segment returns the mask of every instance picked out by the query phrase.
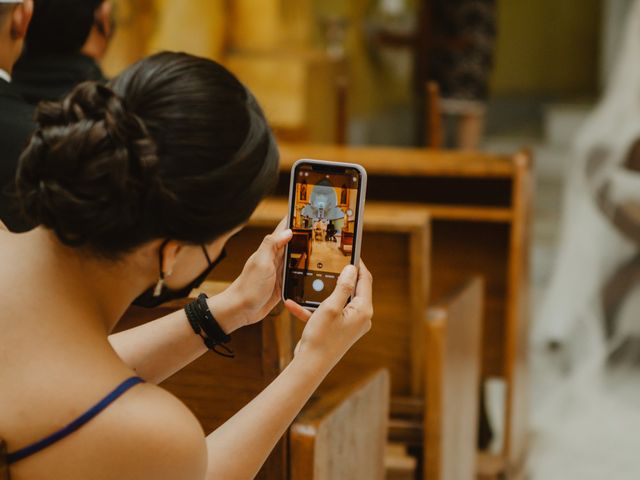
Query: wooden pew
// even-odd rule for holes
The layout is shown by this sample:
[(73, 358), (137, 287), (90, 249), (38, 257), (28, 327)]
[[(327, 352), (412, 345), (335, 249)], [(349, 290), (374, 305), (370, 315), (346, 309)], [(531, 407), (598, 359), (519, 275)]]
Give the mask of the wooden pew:
[[(484, 296), (484, 284), (480, 278), (475, 277), (430, 307), (425, 328), (425, 348), (429, 353), (427, 360), (426, 387), (427, 391), (423, 435), (425, 448), (425, 479), (472, 479), (476, 471), (475, 444), (464, 455), (459, 455), (460, 448), (469, 448), (469, 439), (476, 439), (478, 413), (477, 390), (480, 380), (480, 343), (482, 323), (482, 311)], [(442, 415), (445, 410), (456, 411), (457, 415)]]
[[(388, 408), (389, 390), (389, 381), (388, 374), (384, 369), (366, 375), (359, 381), (331, 389), (323, 386), (297, 419), (291, 428), (289, 439), (290, 445), (290, 480), (327, 480), (342, 479), (383, 480), (385, 476), (383, 458), (386, 441), (388, 410), (383, 417), (380, 413), (382, 404)], [(367, 424), (367, 428), (360, 427)]]
[(424, 135), (426, 147), (433, 149), (439, 149), (443, 148), (444, 142), (444, 134), (442, 122), (442, 112), (440, 102), (440, 92), (439, 85), (433, 81), (429, 81), (426, 86), (425, 105), (425, 133)]
[[(305, 410), (294, 423), (295, 431), (305, 431), (315, 446), (315, 452), (298, 448), (301, 440), (294, 436), (290, 444), (286, 436), (279, 442), (256, 478), (264, 480), (286, 480), (289, 468), (307, 472), (323, 472), (330, 468), (339, 473), (338, 478), (383, 478), (364, 476), (373, 471), (382, 471), (382, 460), (375, 457), (379, 443), (384, 442), (389, 398), (389, 381), (387, 372), (378, 370), (360, 376), (357, 382), (348, 389), (341, 385), (335, 388), (325, 387), (312, 398), (310, 411)], [(161, 384), (183, 401), (198, 418), (206, 433), (215, 430), (264, 389), (280, 372), (292, 358), (293, 346), (292, 327), (288, 315), (273, 314), (261, 322), (234, 332), (232, 342), (236, 357), (232, 360), (209, 352)], [(369, 456), (361, 455), (356, 465), (329, 465), (325, 453), (334, 451), (334, 443), (348, 442), (353, 431), (361, 432), (367, 438), (361, 447)], [(184, 299), (155, 309), (132, 308), (118, 324), (118, 331), (130, 328), (165, 315), (183, 307), (188, 300)], [(222, 291), (227, 284), (217, 282), (206, 282), (201, 289), (211, 295)], [(365, 401), (367, 405), (368, 418), (344, 415), (358, 408)], [(343, 472), (356, 473), (354, 477), (340, 476)], [(311, 480), (325, 476), (309, 476)], [(341, 428), (334, 428), (340, 422)]]
[[(335, 386), (353, 381), (361, 372), (378, 368), (388, 369), (391, 375), (391, 390), (392, 398), (390, 440), (418, 448), (417, 456), (435, 461), (434, 470), (424, 474), (427, 479), (466, 479), (465, 475), (445, 476), (440, 474), (453, 458), (459, 465), (475, 467), (475, 447), (480, 359), (479, 351), (482, 308), (482, 286), (479, 280), (442, 300), (442, 305), (432, 310), (435, 319), (427, 318), (429, 279), (430, 224), (428, 211), (422, 206), (402, 208), (373, 202), (366, 205), (362, 254), (374, 277), (374, 316), (372, 330), (351, 349), (326, 380), (325, 385)], [(281, 200), (266, 200), (258, 207), (247, 227), (230, 241), (227, 248), (239, 258), (247, 257), (287, 212), (286, 202)], [(225, 261), (215, 273), (225, 280), (233, 279), (241, 270), (242, 264)], [(462, 397), (451, 405), (464, 406), (464, 413), (441, 402), (431, 415), (428, 404), (445, 395), (448, 402), (451, 390)], [(439, 351), (431, 353), (425, 338), (425, 328), (430, 341), (441, 346)], [(405, 415), (407, 408), (412, 411), (409, 418)], [(455, 446), (448, 438), (455, 438)]]
[(288, 463), (290, 480), (331, 480), (341, 478), (359, 480), (384, 480), (385, 475), (382, 452), (386, 441), (390, 392), (390, 381), (388, 371), (381, 369), (361, 373), (352, 383), (333, 386), (322, 385), (292, 425), (288, 436), (289, 448)]
[(484, 379), (498, 378), (505, 382), (504, 440), (499, 458), (483, 457), (493, 464), (502, 462), (505, 470), (517, 471), (524, 465), (528, 439), (528, 385), (527, 346), (529, 319), (528, 280), (529, 230), (532, 188), (532, 159), (528, 152), (519, 152), (513, 155), (495, 155), (470, 152), (436, 151), (417, 149), (346, 147), (311, 144), (281, 144), (281, 179), (275, 195), (285, 197), (288, 193), (290, 167), (299, 158), (311, 158), (360, 163), (367, 169), (369, 176), (367, 202), (382, 201), (425, 206), (432, 216), (431, 291), (432, 298), (441, 298), (471, 275), (481, 274), (485, 281), (487, 295), (484, 312), (482, 375)]
[(480, 379), (480, 345), (484, 289), (482, 279), (474, 277), (429, 308), (424, 327), (425, 350), (428, 354), (425, 359), (425, 398), (398, 398), (393, 401), (389, 435), (391, 442), (409, 445), (409, 451), (419, 453), (417, 478), (428, 480), (447, 479), (472, 479), (476, 472), (476, 450), (474, 440), (477, 434), (478, 405), (477, 398), (477, 389)]

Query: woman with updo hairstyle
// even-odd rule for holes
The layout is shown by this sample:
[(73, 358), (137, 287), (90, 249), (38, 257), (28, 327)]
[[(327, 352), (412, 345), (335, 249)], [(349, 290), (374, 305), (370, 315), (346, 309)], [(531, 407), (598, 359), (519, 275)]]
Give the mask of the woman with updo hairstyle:
[(371, 327), (371, 276), (364, 265), (345, 267), (334, 293), (312, 314), (288, 299), (285, 307), (307, 323), (292, 362), (271, 385), (215, 432), (204, 434), (195, 417), (179, 400), (156, 385), (218, 344), (234, 330), (261, 320), (280, 302), (283, 249), (293, 235), (283, 221), (248, 260), (241, 274), (222, 294), (193, 302), (187, 308), (132, 330), (109, 335), (130, 304), (150, 307), (187, 294), (207, 277), (223, 255), (225, 242), (241, 228), (277, 180), (278, 153), (274, 138), (254, 97), (232, 74), (215, 62), (184, 54), (161, 53), (135, 64), (108, 84), (82, 83), (60, 102), (40, 104), (37, 113), (37, 128), (21, 158), (16, 183), (23, 212), (37, 226), (23, 235), (0, 231), (0, 288), (3, 293), (0, 321), (0, 467), (14, 480), (84, 480), (88, 479), (155, 480), (253, 479), (275, 444), (325, 376), (351, 346)]

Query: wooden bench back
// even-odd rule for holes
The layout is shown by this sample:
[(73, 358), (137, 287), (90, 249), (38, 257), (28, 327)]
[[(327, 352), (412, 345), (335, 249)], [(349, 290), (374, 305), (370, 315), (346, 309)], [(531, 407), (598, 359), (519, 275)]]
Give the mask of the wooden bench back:
[[(421, 324), (428, 301), (429, 239), (429, 215), (422, 209), (403, 209), (399, 211), (384, 205), (370, 204), (365, 209), (364, 235), (362, 245), (362, 256), (374, 277), (374, 314), (372, 330), (351, 349), (326, 381), (329, 386), (357, 377), (364, 369), (387, 368), (391, 375), (391, 394), (405, 396), (419, 393), (423, 390), (421, 361), (424, 347), (420, 339)], [(215, 279), (229, 281), (239, 274), (243, 265), (240, 259), (247, 258), (259, 245), (262, 240), (287, 213), (287, 202), (267, 200), (258, 208), (247, 227), (230, 241), (227, 248), (231, 255), (214, 272)], [(302, 326), (298, 325), (298, 336)]]
[(429, 355), (426, 360), (426, 399), (424, 413), (423, 443), (425, 452), (424, 479), (429, 480), (474, 478), (476, 470), (476, 441), (478, 430), (478, 389), (480, 385), (482, 312), (484, 296), (484, 283), (480, 277), (474, 277), (460, 285), (430, 307), (425, 325), (425, 343)]
[(384, 458), (387, 431), (389, 404), (389, 373), (383, 370), (378, 370), (358, 377), (349, 382), (331, 389), (322, 386), (319, 393), (308, 404), (291, 428), (290, 435), (290, 480), (324, 480), (347, 479), (385, 480)]

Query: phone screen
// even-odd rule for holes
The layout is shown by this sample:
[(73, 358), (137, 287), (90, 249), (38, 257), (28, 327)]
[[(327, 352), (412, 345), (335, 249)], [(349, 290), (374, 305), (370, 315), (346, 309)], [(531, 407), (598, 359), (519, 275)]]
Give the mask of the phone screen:
[(293, 232), (293, 236), (288, 246), (286, 262), (287, 272), (285, 278), (285, 298), (291, 299), (304, 306), (316, 307), (331, 294), (334, 289), (339, 275), (345, 266), (356, 263), (354, 248), (357, 243), (362, 176), (358, 169), (349, 167), (307, 163), (300, 163), (292, 174), (294, 178), (289, 225)]

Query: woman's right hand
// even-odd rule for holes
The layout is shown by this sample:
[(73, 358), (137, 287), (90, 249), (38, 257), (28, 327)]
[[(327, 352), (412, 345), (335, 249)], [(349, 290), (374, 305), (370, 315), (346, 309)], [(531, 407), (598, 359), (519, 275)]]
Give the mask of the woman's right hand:
[[(313, 361), (318, 361), (329, 369), (334, 366), (357, 340), (370, 330), (373, 313), (372, 298), (372, 275), (361, 260), (359, 270), (350, 264), (341, 272), (334, 291), (318, 308), (313, 314), (293, 301), (288, 299), (284, 304), (293, 315), (306, 323), (302, 336), (295, 350), (296, 358), (306, 357)], [(349, 297), (353, 297), (351, 301), (347, 304)]]

